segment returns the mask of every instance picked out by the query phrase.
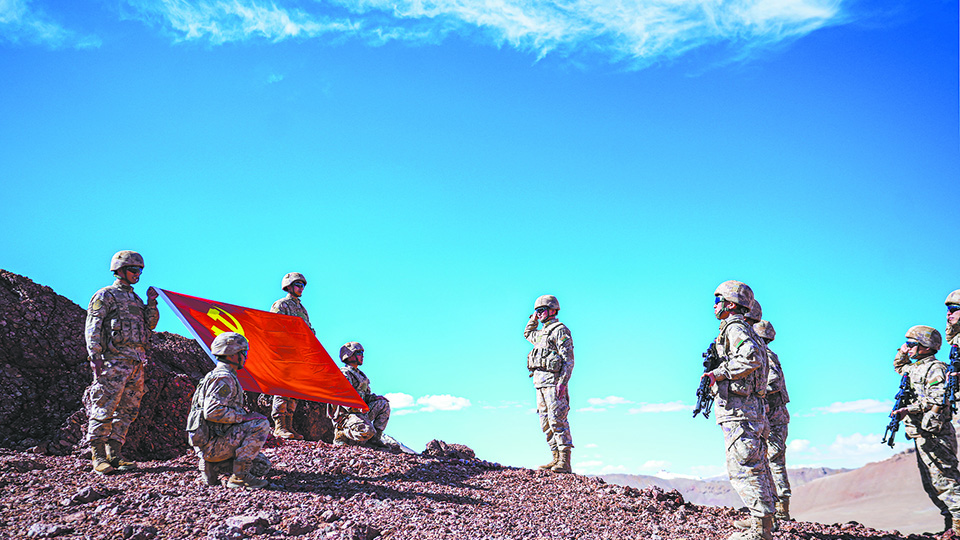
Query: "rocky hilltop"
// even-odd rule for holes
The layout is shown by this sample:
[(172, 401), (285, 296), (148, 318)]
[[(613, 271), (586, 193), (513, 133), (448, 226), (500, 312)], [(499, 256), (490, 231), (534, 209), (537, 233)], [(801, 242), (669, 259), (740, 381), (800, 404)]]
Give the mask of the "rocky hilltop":
[[(186, 447), (182, 430), (191, 393), (210, 363), (196, 343), (174, 334), (156, 333), (145, 370), (148, 390), (124, 451), (142, 461), (136, 471), (108, 476), (93, 475), (80, 443), (85, 417), (81, 404), (83, 391), (91, 379), (82, 339), (84, 309), (27, 278), (0, 270), (0, 521), (0, 538), (171, 539), (192, 538), (227, 539), (292, 537), (351, 540), (396, 539), (675, 539), (698, 540), (725, 538), (733, 531), (730, 520), (744, 515), (729, 507), (703, 507), (684, 500), (680, 492), (651, 487), (642, 489), (608, 484), (601, 479), (507, 467), (477, 459), (470, 449), (433, 440), (420, 455), (328, 445), (329, 427), (318, 406), (297, 413), (297, 428), (318, 442), (269, 439), (265, 451), (274, 462), (268, 489), (249, 491), (200, 484), (196, 458)], [(787, 521), (774, 535), (775, 539), (842, 540), (904, 538), (899, 532), (874, 530), (853, 522), (831, 525)]]

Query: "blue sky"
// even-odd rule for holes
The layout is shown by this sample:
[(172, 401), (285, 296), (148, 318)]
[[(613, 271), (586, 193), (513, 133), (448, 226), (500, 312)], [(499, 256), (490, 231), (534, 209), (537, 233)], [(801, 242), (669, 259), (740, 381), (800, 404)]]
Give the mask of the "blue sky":
[[(484, 459), (531, 467), (549, 458), (536, 418), (522, 331), (537, 295), (557, 294), (576, 344), (577, 363), (571, 387), (575, 471), (711, 475), (723, 473), (722, 433), (712, 421), (690, 418), (702, 351), (717, 332), (711, 293), (725, 279), (749, 282), (779, 334), (772, 347), (783, 361), (792, 400), (789, 465), (858, 466), (893, 453), (879, 442), (899, 379), (889, 366), (906, 329), (917, 323), (944, 327), (943, 298), (959, 286), (960, 253), (952, 249), (960, 185), (958, 93), (958, 15), (956, 2), (885, 3), (808, 0), (753, 2), (478, 1), (280, 0), (85, 2), (0, 0), (0, 227), (0, 267), (27, 276), (84, 306), (94, 291), (110, 282), (109, 259), (118, 249), (138, 249), (147, 260), (142, 284), (266, 310), (279, 297), (282, 274), (298, 270), (310, 279), (303, 298), (321, 342), (332, 352), (348, 340), (364, 343), (373, 391), (391, 396), (395, 414), (387, 431), (418, 450), (432, 438), (468, 444)], [(188, 333), (164, 306), (159, 330)]]

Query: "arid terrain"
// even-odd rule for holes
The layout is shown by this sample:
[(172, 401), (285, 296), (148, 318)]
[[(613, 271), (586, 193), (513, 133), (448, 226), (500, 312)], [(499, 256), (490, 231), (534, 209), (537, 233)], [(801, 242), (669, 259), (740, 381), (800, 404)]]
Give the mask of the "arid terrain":
[[(91, 377), (82, 340), (84, 309), (27, 278), (0, 270), (0, 415), (0, 538), (63, 538), (106, 539), (287, 537), (353, 539), (396, 538), (536, 539), (540, 538), (689, 540), (726, 538), (733, 530), (730, 520), (744, 515), (730, 507), (702, 506), (687, 501), (679, 491), (652, 486), (641, 489), (609, 483), (597, 478), (508, 467), (478, 459), (467, 447), (433, 440), (419, 455), (330, 445), (330, 425), (318, 406), (297, 408), (296, 426), (310, 441), (269, 440), (265, 451), (274, 463), (268, 490), (212, 488), (198, 482), (197, 461), (187, 447), (182, 431), (190, 396), (209, 363), (197, 343), (172, 333), (156, 333), (145, 369), (148, 389), (124, 450), (128, 456), (140, 460), (139, 470), (101, 477), (91, 473), (88, 454), (79, 442), (86, 417), (80, 402)], [(778, 539), (834, 539), (904, 538), (899, 532), (860, 525), (880, 513), (895, 517), (890, 507), (908, 508), (894, 488), (908, 488), (917, 473), (910, 454), (857, 470), (825, 476), (797, 487), (794, 510), (798, 517), (836, 523), (785, 522), (773, 536)], [(899, 493), (921, 508), (928, 504), (924, 495)], [(928, 530), (939, 530), (939, 518)]]

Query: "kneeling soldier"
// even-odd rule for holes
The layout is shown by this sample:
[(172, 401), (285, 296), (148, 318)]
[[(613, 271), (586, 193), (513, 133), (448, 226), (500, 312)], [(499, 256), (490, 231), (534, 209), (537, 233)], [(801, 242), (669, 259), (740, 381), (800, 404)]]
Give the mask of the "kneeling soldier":
[(349, 342), (340, 347), (340, 359), (345, 365), (341, 371), (369, 408), (369, 412), (363, 414), (360, 409), (341, 406), (336, 406), (331, 416), (335, 426), (334, 445), (341, 445), (353, 443), (366, 444), (373, 447), (383, 447), (382, 436), (391, 414), (390, 402), (387, 398), (373, 393), (370, 389), (370, 380), (359, 368), (364, 362), (364, 349), (359, 342)]
[(220, 473), (232, 473), (226, 485), (230, 488), (242, 487), (261, 488), (267, 485), (267, 481), (256, 477), (265, 475), (269, 471), (271, 463), (260, 451), (270, 432), (270, 424), (264, 415), (247, 411), (244, 399), (245, 394), (236, 375), (236, 371), (243, 368), (249, 346), (245, 337), (235, 332), (225, 332), (216, 337), (211, 346), (211, 353), (217, 357), (217, 366), (201, 380), (194, 394), (186, 428), (189, 442), (200, 457), (200, 468), (203, 472), (206, 483), (211, 486), (219, 485), (218, 477)]

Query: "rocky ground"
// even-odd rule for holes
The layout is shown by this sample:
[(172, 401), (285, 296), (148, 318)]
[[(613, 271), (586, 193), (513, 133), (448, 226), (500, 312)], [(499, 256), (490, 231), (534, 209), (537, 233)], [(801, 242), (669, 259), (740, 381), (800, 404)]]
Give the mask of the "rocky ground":
[[(0, 538), (66, 538), (107, 539), (198, 538), (223, 539), (296, 537), (322, 539), (599, 539), (722, 539), (733, 531), (729, 520), (744, 515), (730, 508), (704, 507), (685, 502), (678, 491), (665, 492), (658, 487), (639, 489), (609, 484), (598, 478), (507, 467), (473, 458), (444, 457), (471, 455), (433, 444), (433, 455), (415, 455), (356, 447), (335, 447), (322, 442), (271, 440), (266, 451), (275, 464), (268, 490), (230, 489), (199, 484), (195, 457), (186, 454), (170, 460), (140, 462), (140, 470), (102, 477), (89, 472), (89, 462), (76, 455), (48, 456), (0, 449)], [(852, 522), (830, 526), (788, 521), (774, 535), (775, 539), (829, 540), (931, 538), (870, 529)]]

